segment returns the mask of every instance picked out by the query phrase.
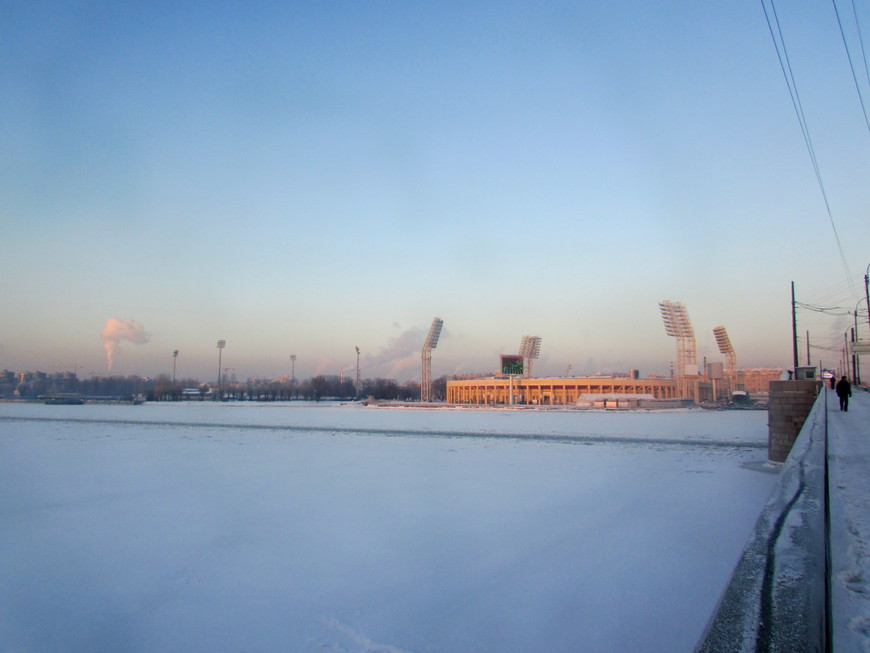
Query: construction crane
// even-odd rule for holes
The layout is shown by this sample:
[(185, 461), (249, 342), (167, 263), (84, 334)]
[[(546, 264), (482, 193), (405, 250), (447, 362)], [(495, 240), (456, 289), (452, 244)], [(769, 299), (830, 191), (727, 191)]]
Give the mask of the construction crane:
[(532, 370), (533, 360), (538, 358), (540, 354), (541, 342), (541, 337), (525, 335), (521, 340), (519, 355), (522, 356), (525, 362), (524, 369), (526, 378), (530, 378)]
[(422, 350), (422, 370), (421, 393), (421, 402), (427, 402), (431, 400), (431, 352), (437, 345), (443, 325), (443, 320), (435, 316), (432, 323)]

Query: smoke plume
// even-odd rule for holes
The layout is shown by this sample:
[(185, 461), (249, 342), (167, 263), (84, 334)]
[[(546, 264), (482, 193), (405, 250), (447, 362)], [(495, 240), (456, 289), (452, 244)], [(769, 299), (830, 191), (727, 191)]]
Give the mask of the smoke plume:
[(106, 351), (108, 370), (111, 372), (115, 358), (121, 354), (120, 343), (125, 340), (134, 344), (143, 344), (148, 342), (148, 335), (140, 324), (131, 319), (125, 319), (109, 318), (106, 322), (101, 335)]
[[(361, 377), (365, 379), (384, 378), (392, 379), (402, 382), (408, 380), (421, 380), (421, 352), (426, 339), (427, 331), (419, 328), (409, 328), (388, 339), (386, 344), (379, 347), (377, 353), (361, 352), (360, 363)], [(355, 377), (356, 361), (354, 350), (348, 347), (345, 363), (332, 358), (322, 358), (315, 367), (315, 375), (342, 373), (352, 379)], [(394, 322), (393, 327), (397, 332), (402, 328)], [(442, 333), (442, 338), (448, 333), (445, 329)]]
[[(365, 369), (364, 376), (371, 377), (391, 378), (400, 381), (411, 379), (419, 379), (421, 375), (421, 351), (426, 338), (426, 331), (419, 328), (410, 328), (389, 339), (386, 345), (381, 347), (377, 353), (364, 355), (362, 363)], [(399, 324), (394, 324), (394, 328), (400, 329)]]

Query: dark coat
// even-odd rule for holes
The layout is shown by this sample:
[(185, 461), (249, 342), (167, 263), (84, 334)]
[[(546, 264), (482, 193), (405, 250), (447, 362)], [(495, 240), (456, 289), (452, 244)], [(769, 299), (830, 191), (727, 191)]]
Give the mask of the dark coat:
[(851, 396), (851, 384), (843, 377), (836, 385), (836, 394), (840, 397), (844, 397)]

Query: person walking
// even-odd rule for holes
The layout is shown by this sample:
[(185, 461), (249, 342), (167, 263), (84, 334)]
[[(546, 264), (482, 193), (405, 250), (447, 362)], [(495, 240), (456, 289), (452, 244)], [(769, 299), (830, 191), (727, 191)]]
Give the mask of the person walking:
[(839, 399), (840, 411), (848, 411), (849, 398), (852, 394), (851, 389), (851, 385), (844, 374), (836, 385), (835, 391)]

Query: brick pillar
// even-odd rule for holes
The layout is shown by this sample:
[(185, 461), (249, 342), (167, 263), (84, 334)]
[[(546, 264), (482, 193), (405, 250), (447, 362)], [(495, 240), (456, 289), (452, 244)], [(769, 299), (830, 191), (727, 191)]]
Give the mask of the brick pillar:
[(770, 461), (777, 462), (785, 461), (814, 403), (819, 390), (819, 382), (815, 380), (794, 380), (790, 381), (771, 381), (769, 396), (769, 439), (768, 456)]

